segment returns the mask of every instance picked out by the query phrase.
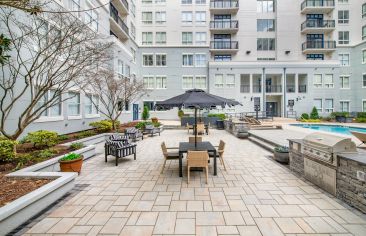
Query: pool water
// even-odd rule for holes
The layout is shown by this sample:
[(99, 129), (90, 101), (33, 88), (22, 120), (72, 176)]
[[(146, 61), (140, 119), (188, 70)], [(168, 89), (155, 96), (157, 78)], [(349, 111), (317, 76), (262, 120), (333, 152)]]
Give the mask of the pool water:
[(350, 131), (354, 131), (359, 132), (366, 133), (366, 128), (351, 127), (345, 126), (335, 125), (331, 125), (313, 124), (292, 124), (292, 126), (294, 126), (311, 129), (315, 130), (324, 131), (328, 132), (341, 134), (346, 135), (352, 135)]

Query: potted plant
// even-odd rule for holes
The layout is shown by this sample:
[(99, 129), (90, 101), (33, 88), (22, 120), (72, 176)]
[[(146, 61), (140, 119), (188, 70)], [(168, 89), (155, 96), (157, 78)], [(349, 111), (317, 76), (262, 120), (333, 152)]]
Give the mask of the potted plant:
[(80, 174), (83, 161), (83, 156), (79, 154), (71, 153), (66, 155), (59, 160), (61, 172), (77, 172)]
[(279, 162), (288, 164), (289, 162), (289, 152), (288, 147), (284, 146), (279, 146), (274, 148), (274, 160), (278, 161)]

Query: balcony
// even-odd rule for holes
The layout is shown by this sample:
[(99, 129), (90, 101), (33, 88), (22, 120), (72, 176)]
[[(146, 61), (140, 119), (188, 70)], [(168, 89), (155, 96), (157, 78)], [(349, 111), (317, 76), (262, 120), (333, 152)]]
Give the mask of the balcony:
[(316, 34), (327, 33), (331, 32), (335, 30), (335, 20), (307, 20), (301, 24), (301, 32), (305, 34), (311, 33)]
[(250, 93), (250, 85), (240, 85), (240, 93)]
[(239, 22), (236, 20), (216, 20), (210, 22), (210, 28), (211, 32), (216, 33), (236, 33), (238, 30), (239, 26)]
[(305, 85), (299, 85), (298, 88), (298, 92), (301, 93), (306, 93), (307, 91), (307, 86)]
[(117, 10), (112, 3), (111, 5), (110, 3), (110, 27), (112, 32), (120, 39), (128, 39), (129, 37), (129, 29), (125, 23), (120, 17)]
[(281, 93), (282, 91), (282, 86), (280, 85), (266, 85), (266, 93)]
[(262, 91), (262, 86), (258, 85), (254, 85), (253, 88), (253, 93), (261, 93)]
[(211, 52), (224, 53), (235, 53), (237, 52), (239, 48), (238, 47), (238, 41), (211, 41), (210, 44), (210, 50)]
[(129, 13), (129, 5), (127, 1), (128, 0), (112, 0), (111, 2), (115, 7), (119, 13), (119, 14), (125, 16), (123, 15), (128, 15)]
[(286, 88), (286, 92), (289, 93), (295, 93), (295, 85), (287, 85)]
[(306, 14), (310, 13), (321, 14), (325, 14), (329, 13), (333, 11), (335, 7), (335, 1), (333, 0), (305, 0), (301, 5), (301, 13)]
[(238, 12), (239, 6), (239, 1), (237, 0), (212, 0), (210, 3), (210, 10), (212, 13), (229, 14), (233, 14)]
[(329, 41), (315, 40), (313, 41), (307, 41), (302, 44), (302, 49), (303, 53), (307, 54), (310, 53), (327, 53), (332, 52), (336, 50), (336, 42), (334, 41)]

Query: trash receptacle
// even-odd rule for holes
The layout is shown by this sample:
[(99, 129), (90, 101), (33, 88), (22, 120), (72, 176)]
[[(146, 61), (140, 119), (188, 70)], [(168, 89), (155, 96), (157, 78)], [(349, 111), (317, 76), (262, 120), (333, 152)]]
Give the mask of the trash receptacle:
[(217, 129), (221, 130), (224, 129), (224, 121), (222, 120), (217, 120), (216, 123)]

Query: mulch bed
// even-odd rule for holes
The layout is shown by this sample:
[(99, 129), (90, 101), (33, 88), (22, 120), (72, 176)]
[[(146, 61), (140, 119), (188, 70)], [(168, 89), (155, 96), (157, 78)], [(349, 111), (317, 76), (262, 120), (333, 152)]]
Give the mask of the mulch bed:
[(42, 179), (20, 178), (11, 178), (0, 175), (0, 207), (1, 207), (12, 201), (19, 198), (19, 197), (23, 196), (32, 191), (52, 181), (53, 180), (47, 179)]

